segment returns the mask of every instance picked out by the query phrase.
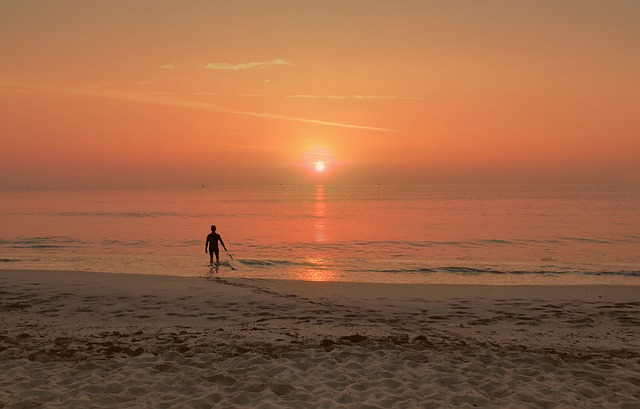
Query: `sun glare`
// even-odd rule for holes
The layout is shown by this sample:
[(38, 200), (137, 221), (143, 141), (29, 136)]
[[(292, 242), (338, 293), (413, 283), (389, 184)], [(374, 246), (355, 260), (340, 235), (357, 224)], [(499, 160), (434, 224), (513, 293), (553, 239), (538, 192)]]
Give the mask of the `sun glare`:
[(327, 148), (321, 147), (316, 147), (305, 150), (298, 165), (309, 175), (313, 175), (313, 180), (318, 181), (318, 178), (323, 179), (334, 173), (337, 163), (332, 154), (328, 150)]

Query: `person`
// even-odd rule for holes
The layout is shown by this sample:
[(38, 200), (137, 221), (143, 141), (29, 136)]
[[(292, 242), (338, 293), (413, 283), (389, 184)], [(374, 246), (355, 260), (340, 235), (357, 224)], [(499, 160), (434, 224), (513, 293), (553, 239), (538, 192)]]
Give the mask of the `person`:
[(216, 231), (216, 226), (212, 224), (211, 229), (211, 233), (206, 237), (205, 246), (205, 253), (209, 252), (210, 258), (210, 265), (214, 266), (213, 265), (213, 256), (215, 253), (216, 261), (216, 265), (219, 265), (219, 251), (218, 242), (221, 243), (226, 252), (227, 251), (226, 247), (220, 235)]

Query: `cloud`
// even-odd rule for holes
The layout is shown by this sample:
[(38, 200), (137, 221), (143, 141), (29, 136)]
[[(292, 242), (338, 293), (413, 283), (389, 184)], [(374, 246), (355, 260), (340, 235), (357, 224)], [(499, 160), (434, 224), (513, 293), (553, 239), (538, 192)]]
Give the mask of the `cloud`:
[(204, 66), (205, 68), (213, 70), (230, 70), (237, 71), (250, 69), (257, 68), (263, 68), (268, 66), (277, 65), (293, 65), (279, 58), (274, 60), (263, 62), (254, 62), (237, 64), (223, 63), (210, 63)]
[(295, 117), (284, 115), (247, 111), (241, 111), (218, 105), (172, 98), (165, 95), (122, 91), (114, 91), (102, 88), (92, 88), (29, 83), (25, 82), (0, 80), (0, 87), (8, 87), (52, 92), (68, 94), (82, 95), (134, 102), (198, 110), (270, 119), (315, 124), (336, 127), (366, 130), (381, 132), (397, 132), (397, 130), (363, 125), (336, 122), (307, 118)]
[(379, 95), (380, 96), (372, 95), (287, 95), (284, 97), (291, 98), (297, 98), (320, 99), (351, 99), (374, 100), (392, 100), (396, 99), (401, 100), (423, 100), (430, 99), (425, 97), (405, 96), (397, 96), (389, 95), (391, 96)]
[(172, 70), (176, 69), (176, 66), (172, 64), (164, 64), (166, 65), (162, 65), (161, 68), (167, 70)]
[(276, 98), (274, 97), (307, 99), (328, 99), (345, 100), (349, 99), (364, 100), (434, 100), (432, 98), (413, 96), (397, 96), (387, 95), (389, 96), (381, 95), (376, 96), (374, 95), (317, 95), (295, 94), (287, 94), (283, 95), (277, 94), (240, 94), (226, 93), (204, 92), (194, 92), (193, 95), (218, 96), (241, 97)]

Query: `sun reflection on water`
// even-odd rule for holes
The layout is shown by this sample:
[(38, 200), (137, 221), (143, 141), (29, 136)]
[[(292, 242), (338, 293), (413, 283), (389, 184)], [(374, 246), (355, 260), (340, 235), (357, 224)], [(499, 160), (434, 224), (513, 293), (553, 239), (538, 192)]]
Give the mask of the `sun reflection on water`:
[(314, 238), (316, 242), (321, 243), (326, 242), (328, 238), (327, 236), (326, 221), (327, 206), (325, 200), (324, 185), (317, 185), (316, 190), (313, 214), (314, 218)]
[(340, 274), (334, 269), (333, 269), (329, 260), (323, 258), (311, 257), (307, 257), (304, 262), (311, 264), (314, 267), (299, 270), (297, 273), (297, 279), (308, 281), (337, 281)]

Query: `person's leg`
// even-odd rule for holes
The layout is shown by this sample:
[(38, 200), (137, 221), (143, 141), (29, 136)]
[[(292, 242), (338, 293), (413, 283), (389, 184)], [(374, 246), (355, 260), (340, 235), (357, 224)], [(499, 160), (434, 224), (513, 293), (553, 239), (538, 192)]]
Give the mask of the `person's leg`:
[(209, 249), (210, 261), (210, 265), (213, 265), (213, 253), (212, 249)]
[(216, 260), (216, 264), (219, 264), (219, 251), (217, 248), (215, 252)]

